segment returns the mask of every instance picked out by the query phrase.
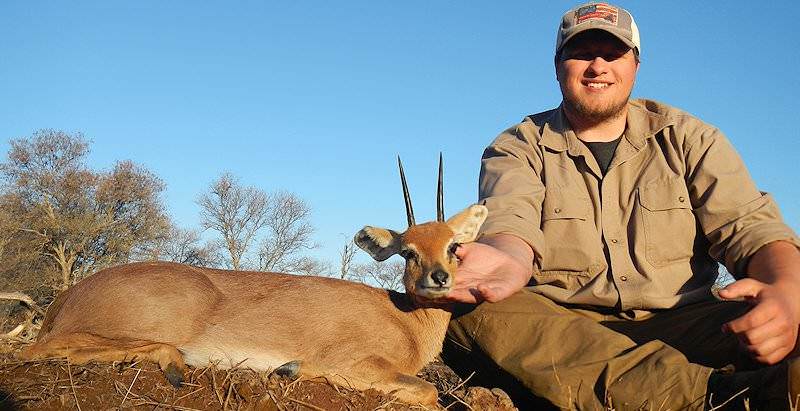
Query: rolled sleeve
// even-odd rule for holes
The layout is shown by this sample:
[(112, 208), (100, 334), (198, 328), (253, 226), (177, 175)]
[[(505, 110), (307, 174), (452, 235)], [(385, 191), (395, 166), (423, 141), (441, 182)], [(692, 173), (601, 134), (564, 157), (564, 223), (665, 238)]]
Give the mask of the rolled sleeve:
[[(762, 196), (752, 203), (745, 207), (751, 210), (735, 223), (720, 229), (731, 233), (724, 256), (723, 261), (727, 269), (738, 277), (744, 277), (750, 257), (766, 244), (776, 241), (787, 241), (792, 243), (800, 249), (800, 242), (793, 230), (783, 223), (778, 207), (771, 195), (762, 192)], [(747, 228), (739, 229), (738, 225)]]
[(536, 148), (521, 132), (517, 127), (503, 133), (484, 151), (481, 162), (481, 169), (479, 181), (479, 200), (489, 209), (489, 214), (481, 229), (481, 234), (510, 234), (520, 238), (531, 246), (540, 262), (545, 248), (543, 232), (540, 227), (542, 202), (544, 198), (545, 188), (536, 172), (541, 169), (541, 157), (536, 154)]
[(693, 141), (687, 153), (687, 178), (693, 201), (693, 206), (699, 222), (710, 243), (709, 253), (712, 257), (726, 266), (727, 270), (737, 277), (744, 277), (750, 257), (763, 246), (771, 242), (783, 240), (799, 245), (797, 235), (783, 221), (777, 205), (770, 195), (759, 191), (756, 187), (743, 162), (730, 143), (718, 129), (709, 128), (699, 133), (699, 137)]

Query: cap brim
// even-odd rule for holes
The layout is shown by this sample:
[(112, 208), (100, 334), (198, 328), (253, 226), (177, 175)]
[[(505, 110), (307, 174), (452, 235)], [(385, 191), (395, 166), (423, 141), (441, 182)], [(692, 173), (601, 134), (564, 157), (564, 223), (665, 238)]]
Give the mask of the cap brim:
[(586, 24), (568, 35), (561, 43), (561, 46), (556, 51), (557, 54), (564, 46), (568, 44), (570, 40), (580, 33), (591, 30), (601, 30), (612, 34), (626, 45), (632, 49), (638, 47), (634, 42), (626, 37), (627, 33), (623, 31), (610, 26), (608, 24), (591, 22)]

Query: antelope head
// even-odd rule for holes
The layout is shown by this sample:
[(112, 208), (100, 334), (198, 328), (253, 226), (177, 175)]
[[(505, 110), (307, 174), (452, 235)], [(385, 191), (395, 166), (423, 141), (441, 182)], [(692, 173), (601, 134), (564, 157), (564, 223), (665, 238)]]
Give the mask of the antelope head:
[(474, 241), (481, 225), (487, 217), (488, 211), (484, 205), (472, 205), (445, 221), (443, 209), (442, 170), (442, 160), (440, 154), (437, 196), (437, 221), (416, 224), (402, 165), (398, 156), (398, 162), (405, 201), (408, 223), (408, 229), (402, 233), (382, 228), (366, 226), (356, 234), (354, 240), (357, 245), (368, 253), (377, 261), (383, 261), (395, 254), (401, 255), (406, 260), (403, 282), (407, 293), (431, 299), (443, 297), (449, 292), (454, 283), (458, 260), (454, 254), (459, 244)]

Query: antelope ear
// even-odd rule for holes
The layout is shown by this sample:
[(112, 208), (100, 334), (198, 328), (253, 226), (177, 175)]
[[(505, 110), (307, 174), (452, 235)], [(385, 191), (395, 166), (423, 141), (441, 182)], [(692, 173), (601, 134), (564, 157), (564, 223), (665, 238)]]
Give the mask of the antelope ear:
[(364, 226), (354, 237), (354, 242), (362, 249), (371, 255), (376, 261), (383, 261), (395, 254), (400, 250), (400, 234), (394, 231), (386, 229), (368, 226)]
[(488, 209), (482, 205), (475, 204), (470, 206), (464, 210), (447, 220), (447, 224), (454, 231), (454, 242), (461, 243), (473, 242), (477, 236), (480, 227), (488, 216)]

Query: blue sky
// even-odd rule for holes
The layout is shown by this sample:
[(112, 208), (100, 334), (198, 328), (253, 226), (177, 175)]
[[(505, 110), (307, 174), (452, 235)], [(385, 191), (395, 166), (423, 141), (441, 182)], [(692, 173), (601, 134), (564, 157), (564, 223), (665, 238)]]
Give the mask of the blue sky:
[[(310, 255), (334, 261), (341, 246), (364, 224), (404, 229), (405, 216), (394, 156), (402, 155), (419, 221), (434, 218), (436, 161), (440, 150), (445, 157), (445, 209), (448, 216), (475, 201), (480, 152), (497, 134), (526, 115), (555, 107), (561, 101), (552, 66), (555, 31), (562, 13), (577, 3), (558, 1), (540, 2), (414, 1), (282, 2), (96, 1), (4, 1), (0, 5), (0, 149), (5, 154), (9, 139), (28, 136), (40, 127), (82, 132), (92, 141), (91, 166), (108, 170), (117, 160), (130, 159), (158, 174), (168, 186), (163, 197), (174, 220), (184, 228), (197, 228), (200, 211), (194, 200), (223, 171), (233, 172), (243, 183), (267, 190), (291, 190), (312, 205), (316, 241), (322, 245)], [(800, 94), (800, 34), (792, 2), (625, 1), (618, 4), (632, 11), (642, 33), (642, 63), (633, 96), (659, 100), (683, 108), (722, 129), (737, 147), (760, 188), (774, 194), (789, 225), (800, 230), (800, 187), (798, 183)]]

